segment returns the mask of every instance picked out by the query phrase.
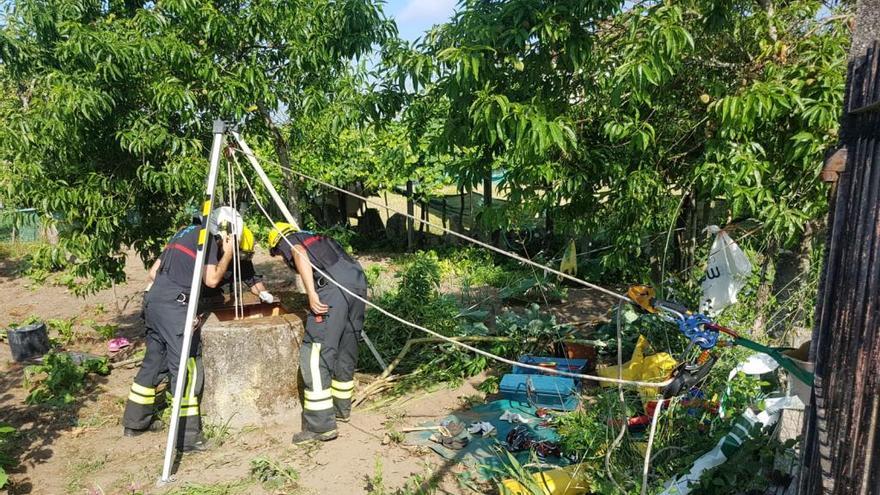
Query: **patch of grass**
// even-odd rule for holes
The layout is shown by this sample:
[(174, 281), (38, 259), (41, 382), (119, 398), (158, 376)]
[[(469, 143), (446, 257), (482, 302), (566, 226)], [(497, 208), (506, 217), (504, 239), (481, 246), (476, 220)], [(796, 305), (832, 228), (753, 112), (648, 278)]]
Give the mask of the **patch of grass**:
[[(234, 495), (248, 493), (248, 489), (252, 482), (248, 479), (244, 479), (238, 481), (212, 484), (208, 485), (198, 484), (188, 484), (182, 487), (174, 489), (164, 495)], [(139, 493), (133, 495), (145, 495)]]
[(77, 426), (81, 428), (99, 428), (111, 423), (115, 421), (118, 418), (114, 415), (109, 415), (93, 414), (88, 417), (83, 419), (77, 419)]
[(500, 385), (500, 377), (495, 375), (491, 375), (478, 385), (475, 387), (480, 391), (485, 394), (493, 394), (498, 393)]
[(380, 459), (376, 458), (373, 475), (366, 478), (367, 485), (366, 489), (368, 495), (432, 495), (437, 493), (439, 481), (433, 478), (430, 472), (423, 474), (416, 474), (407, 479), (404, 485), (396, 490), (391, 491), (384, 485), (383, 467)]
[(397, 429), (403, 422), (406, 417), (406, 412), (402, 410), (395, 410), (387, 414), (384, 424), (386, 431), (387, 438), (393, 443), (398, 444), (402, 443), (405, 439), (405, 434), (401, 432)]
[(259, 457), (251, 460), (251, 476), (262, 484), (264, 488), (271, 490), (276, 490), (283, 489), (288, 490), (296, 488), (299, 480), (299, 473), (292, 467), (266, 457)]
[(390, 441), (395, 444), (400, 444), (404, 442), (406, 438), (406, 434), (391, 428), (386, 433)]
[(222, 446), (231, 435), (229, 423), (230, 425), (231, 417), (224, 423), (205, 423), (203, 430), (203, 434), (206, 439), (215, 442), (217, 446)]
[(470, 394), (472, 395), (461, 396), (458, 398), (462, 408), (465, 409), (470, 409), (477, 405), (484, 403), (485, 397), (481, 394)]
[(374, 472), (372, 476), (367, 476), (366, 480), (367, 484), (366, 490), (368, 495), (387, 495), (388, 493), (384, 485), (383, 470), (381, 460), (377, 456), (374, 466)]
[(104, 340), (109, 340), (115, 337), (116, 333), (118, 329), (118, 325), (110, 323), (106, 324), (101, 324), (93, 323), (91, 326), (94, 331)]
[(86, 488), (84, 484), (89, 476), (99, 471), (106, 463), (108, 458), (105, 454), (102, 458), (88, 459), (76, 462), (70, 466), (68, 478), (66, 485), (67, 491), (69, 493), (81, 492)]

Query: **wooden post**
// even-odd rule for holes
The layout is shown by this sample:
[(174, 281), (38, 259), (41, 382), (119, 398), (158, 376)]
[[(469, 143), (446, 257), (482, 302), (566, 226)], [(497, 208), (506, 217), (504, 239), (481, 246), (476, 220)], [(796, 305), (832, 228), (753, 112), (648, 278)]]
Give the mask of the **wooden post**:
[(487, 173), (487, 174), (484, 178), (483, 185), (484, 207), (491, 207), (493, 198), (492, 173), (491, 168)]
[(840, 145), (847, 148), (847, 160), (831, 202), (825, 260), (818, 294), (810, 356), (815, 365), (815, 383), (804, 432), (799, 489), (800, 494), (880, 494), (880, 377), (877, 372), (880, 352), (880, 265), (880, 137), (877, 131), (880, 120), (880, 96), (876, 90), (880, 85), (880, 41), (880, 0), (858, 0), (840, 134)]
[(407, 214), (410, 215), (407, 219), (407, 251), (412, 252), (414, 248), (414, 221), (412, 217), (414, 214), (413, 189), (413, 184), (412, 180), (408, 180), (406, 184)]

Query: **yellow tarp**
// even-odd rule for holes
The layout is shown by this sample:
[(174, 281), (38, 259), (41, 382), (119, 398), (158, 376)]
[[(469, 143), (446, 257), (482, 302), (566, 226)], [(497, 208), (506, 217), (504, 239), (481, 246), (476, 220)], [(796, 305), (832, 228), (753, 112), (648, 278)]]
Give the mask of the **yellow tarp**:
[(577, 272), (576, 245), (574, 240), (571, 240), (566, 248), (560, 263), (560, 271), (569, 275), (576, 276)]
[[(628, 362), (624, 363), (621, 375), (623, 379), (637, 381), (662, 381), (668, 378), (673, 369), (677, 366), (677, 362), (672, 356), (665, 352), (656, 353), (645, 357), (644, 353), (649, 343), (645, 337), (640, 335), (635, 347), (632, 357)], [(618, 378), (618, 365), (603, 368), (596, 370), (599, 376), (610, 378)], [(643, 400), (653, 400), (658, 392), (657, 387), (643, 387), (638, 390), (642, 396)], [(616, 387), (616, 384), (602, 382), (603, 386)]]
[[(573, 478), (579, 466), (577, 464), (563, 468), (558, 468), (533, 474), (532, 477), (536, 484), (540, 486), (543, 490), (543, 495), (582, 495), (587, 493), (588, 489), (585, 484)], [(506, 479), (501, 482), (501, 493), (516, 495), (533, 495), (533, 492), (519, 482), (512, 479)]]

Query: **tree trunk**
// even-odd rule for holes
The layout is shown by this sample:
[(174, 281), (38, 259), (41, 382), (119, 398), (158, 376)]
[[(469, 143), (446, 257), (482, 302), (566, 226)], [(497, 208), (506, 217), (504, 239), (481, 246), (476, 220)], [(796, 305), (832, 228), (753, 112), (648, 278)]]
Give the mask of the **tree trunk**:
[(805, 231), (797, 247), (793, 251), (781, 250), (776, 260), (772, 290), (776, 304), (774, 312), (766, 321), (769, 337), (778, 340), (785, 335), (782, 344), (797, 347), (802, 342), (810, 339), (809, 332), (787, 332), (788, 329), (796, 330), (803, 327), (805, 292), (808, 288), (813, 240), (815, 236), (816, 226), (811, 222), (806, 225)]
[(261, 104), (258, 108), (271, 135), (273, 147), (278, 158), (282, 171), (285, 187), (287, 191), (287, 206), (297, 223), (302, 225), (302, 217), (298, 185), (291, 172), (288, 141), (284, 137), (281, 131), (271, 118), (271, 115), (267, 108)]
[(759, 284), (756, 296), (755, 309), (757, 316), (752, 329), (752, 336), (757, 337), (764, 335), (765, 330), (767, 326), (767, 315), (763, 311), (770, 299), (772, 289), (773, 285), (769, 279), (768, 274), (771, 262), (780, 255), (774, 244), (770, 244), (761, 264), (759, 276)]

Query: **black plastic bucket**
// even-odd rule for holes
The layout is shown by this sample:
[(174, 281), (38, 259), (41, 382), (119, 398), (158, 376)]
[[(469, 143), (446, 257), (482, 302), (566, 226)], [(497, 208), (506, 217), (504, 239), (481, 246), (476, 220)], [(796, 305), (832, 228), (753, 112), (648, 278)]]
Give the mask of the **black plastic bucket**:
[(18, 362), (46, 354), (50, 348), (47, 329), (45, 323), (35, 323), (17, 328), (9, 329), (7, 335), (13, 359)]

